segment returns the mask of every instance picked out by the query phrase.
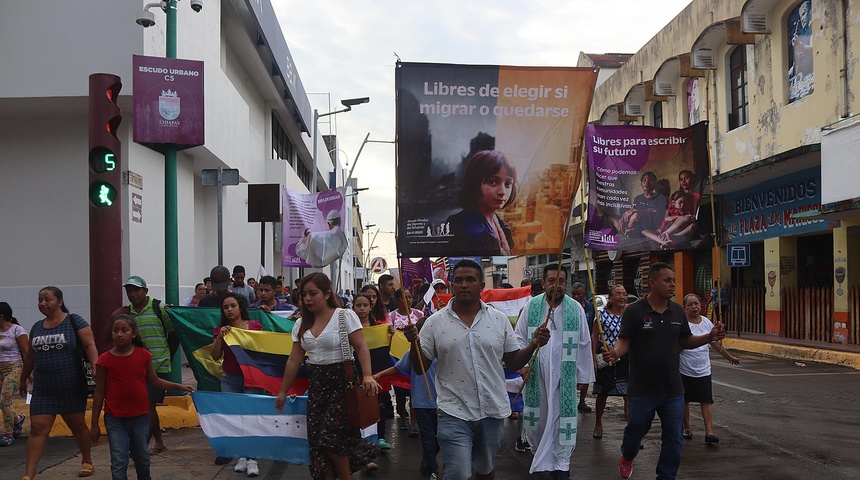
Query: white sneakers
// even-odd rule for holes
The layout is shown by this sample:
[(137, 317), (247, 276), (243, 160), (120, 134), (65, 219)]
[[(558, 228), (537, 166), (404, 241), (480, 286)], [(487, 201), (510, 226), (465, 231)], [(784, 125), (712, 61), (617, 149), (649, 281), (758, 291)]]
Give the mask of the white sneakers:
[(252, 459), (251, 459), (247, 461), (247, 475), (250, 477), (255, 477), (259, 475), (259, 469), (256, 460)]
[(234, 468), (234, 472), (240, 472), (238, 473), (246, 472), (249, 477), (255, 477), (259, 475), (259, 468), (256, 460), (252, 459), (247, 459), (243, 457), (237, 461), (237, 463)]

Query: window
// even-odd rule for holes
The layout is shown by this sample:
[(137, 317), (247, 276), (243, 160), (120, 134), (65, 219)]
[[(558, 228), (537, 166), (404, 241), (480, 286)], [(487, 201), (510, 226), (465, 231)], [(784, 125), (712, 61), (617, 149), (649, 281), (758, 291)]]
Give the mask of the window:
[(730, 107), (728, 123), (730, 130), (737, 128), (748, 123), (747, 75), (746, 66), (746, 48), (743, 44), (735, 47), (730, 54), (729, 65), (729, 79)]
[(652, 124), (654, 127), (661, 128), (663, 127), (663, 115), (662, 102), (655, 102), (652, 106)]
[(787, 39), (788, 68), (787, 72), (789, 91), (789, 103), (813, 93), (814, 81), (813, 57), (811, 27), (811, 0), (806, 0), (798, 4), (789, 14), (786, 27)]
[(272, 159), (276, 159), (285, 160), (291, 163), (292, 159), (293, 145), (273, 111), (272, 116)]

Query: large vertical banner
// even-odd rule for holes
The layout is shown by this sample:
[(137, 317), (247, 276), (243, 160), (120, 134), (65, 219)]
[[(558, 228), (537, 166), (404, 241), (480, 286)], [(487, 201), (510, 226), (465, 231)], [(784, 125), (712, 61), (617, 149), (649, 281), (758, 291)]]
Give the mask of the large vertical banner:
[(347, 247), (347, 239), (344, 229), (345, 212), (344, 208), (345, 202), (344, 190), (340, 188), (312, 194), (300, 194), (283, 189), (283, 225), (282, 244), (287, 248), (282, 248), (282, 265), (289, 267), (323, 267), (332, 263), (343, 255)]
[(789, 14), (787, 20), (788, 44), (788, 68), (789, 102), (792, 102), (813, 92), (814, 84), (813, 52), (811, 21), (811, 0), (805, 0), (796, 6)]
[(707, 122), (701, 122), (686, 129), (668, 129), (638, 126), (610, 126), (588, 125), (586, 132), (586, 154), (588, 166), (589, 200), (585, 239), (585, 247), (600, 250), (630, 250), (639, 251), (672, 250), (698, 247), (709, 234), (696, 222), (698, 209), (709, 169), (707, 142)]
[(484, 256), (557, 252), (565, 239), (564, 227), (582, 175), (578, 168), (583, 130), (586, 124), (597, 73), (589, 68), (516, 67), (399, 63), (396, 70), (398, 147), (397, 156), (398, 254), (403, 257), (466, 255)]

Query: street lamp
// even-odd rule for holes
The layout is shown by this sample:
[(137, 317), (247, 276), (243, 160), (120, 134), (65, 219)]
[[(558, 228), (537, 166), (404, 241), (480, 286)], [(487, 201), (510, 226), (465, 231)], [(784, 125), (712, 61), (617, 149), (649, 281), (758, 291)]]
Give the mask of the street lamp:
[(313, 167), (312, 186), (309, 193), (316, 193), (317, 189), (317, 161), (318, 139), (318, 118), (351, 111), (352, 107), (361, 104), (368, 103), (371, 99), (368, 97), (360, 97), (362, 98), (347, 99), (341, 100), (341, 104), (346, 108), (340, 110), (336, 110), (331, 112), (320, 114), (317, 109), (314, 109), (313, 148)]

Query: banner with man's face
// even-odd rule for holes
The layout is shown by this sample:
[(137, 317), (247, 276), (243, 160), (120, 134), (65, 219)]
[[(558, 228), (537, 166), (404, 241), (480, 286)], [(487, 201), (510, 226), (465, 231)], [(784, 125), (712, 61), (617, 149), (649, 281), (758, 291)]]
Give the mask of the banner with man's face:
[(483, 256), (558, 252), (565, 238), (564, 228), (574, 196), (580, 185), (579, 163), (582, 137), (596, 80), (596, 72), (589, 68), (520, 67), (399, 63), (396, 70), (398, 151), (397, 156), (398, 253), (402, 257), (469, 255)]
[(709, 173), (707, 142), (707, 122), (702, 122), (685, 129), (674, 129), (639, 126), (611, 126), (589, 125), (586, 130), (586, 155), (588, 166), (589, 202), (584, 245), (590, 249), (644, 251), (685, 249), (699, 247), (710, 236), (696, 221), (704, 186)]
[(300, 194), (283, 189), (283, 231), (282, 265), (288, 267), (323, 267), (342, 257), (348, 245), (345, 229), (346, 215), (344, 207), (345, 203), (344, 188), (340, 188), (312, 194)]

